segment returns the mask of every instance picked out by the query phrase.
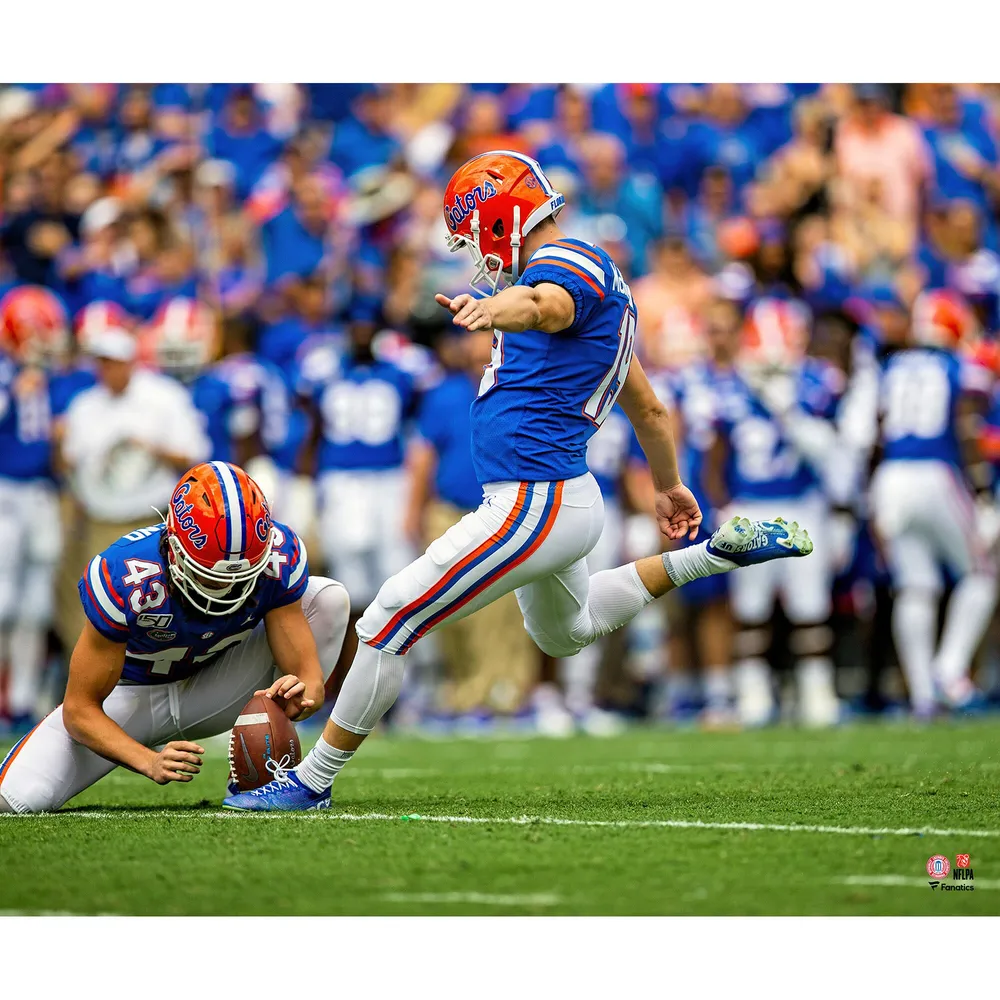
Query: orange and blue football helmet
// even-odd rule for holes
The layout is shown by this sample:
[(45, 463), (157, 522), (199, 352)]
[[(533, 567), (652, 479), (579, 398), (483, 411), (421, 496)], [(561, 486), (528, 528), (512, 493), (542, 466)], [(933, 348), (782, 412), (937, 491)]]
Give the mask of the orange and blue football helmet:
[(0, 301), (0, 349), (21, 363), (47, 366), (65, 361), (71, 346), (68, 317), (60, 300), (46, 287), (34, 285), (22, 285), (9, 290)]
[(166, 520), (167, 558), (171, 581), (192, 606), (207, 615), (224, 615), (233, 613), (249, 598), (259, 578), (269, 565), (274, 533), (269, 507), (260, 487), (243, 469), (225, 462), (214, 461), (198, 464), (183, 475), (172, 494)]
[(537, 162), (529, 157), (513, 151), (499, 150), (481, 154), (469, 160), (454, 173), (446, 189), (444, 200), (444, 218), (449, 231), (447, 245), (452, 252), (465, 247), (470, 251), (475, 267), (475, 273), (470, 283), (477, 294), (488, 296), (496, 293), (503, 280), (516, 283), (521, 271), (520, 248), (524, 237), (544, 219), (556, 216), (565, 204), (564, 196), (554, 189)]

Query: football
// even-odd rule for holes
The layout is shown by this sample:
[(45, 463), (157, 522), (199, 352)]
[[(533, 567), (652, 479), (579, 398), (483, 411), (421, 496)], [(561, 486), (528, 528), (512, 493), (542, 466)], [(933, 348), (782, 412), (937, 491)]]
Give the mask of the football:
[(280, 699), (273, 700), (262, 696), (254, 696), (243, 708), (232, 730), (229, 747), (230, 780), (237, 783), (240, 791), (249, 791), (265, 784), (273, 779), (273, 773), (266, 765), (271, 759), (285, 767), (295, 767), (301, 760), (300, 744), (294, 727), (280, 706)]

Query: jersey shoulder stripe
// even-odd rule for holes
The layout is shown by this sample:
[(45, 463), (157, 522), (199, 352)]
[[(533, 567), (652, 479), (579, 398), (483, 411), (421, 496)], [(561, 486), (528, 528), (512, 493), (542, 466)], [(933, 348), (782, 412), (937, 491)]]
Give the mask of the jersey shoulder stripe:
[(600, 299), (605, 298), (605, 292), (594, 280), (591, 276), (572, 264), (559, 260), (546, 258), (538, 260), (533, 258), (532, 262), (525, 268), (525, 274), (534, 267), (549, 267), (570, 272), (582, 280), (593, 289)]
[(107, 592), (118, 606), (124, 610), (125, 604), (124, 599), (118, 595), (114, 588), (111, 578), (106, 559), (101, 557), (101, 570)]
[(586, 256), (603, 266), (605, 262), (600, 255), (600, 248), (585, 243), (584, 241), (567, 238), (566, 239), (554, 241), (553, 245), (573, 250)]
[(101, 576), (102, 557), (98, 555), (92, 559), (85, 574), (84, 579), (88, 593), (92, 600), (93, 605), (107, 625), (116, 630), (127, 631), (127, 620), (124, 612), (110, 597)]
[(568, 248), (565, 243), (559, 245), (549, 244), (542, 247), (531, 257), (531, 264), (545, 260), (554, 260), (565, 261), (587, 272), (599, 282), (602, 288), (606, 286), (606, 275), (602, 264), (574, 247)]

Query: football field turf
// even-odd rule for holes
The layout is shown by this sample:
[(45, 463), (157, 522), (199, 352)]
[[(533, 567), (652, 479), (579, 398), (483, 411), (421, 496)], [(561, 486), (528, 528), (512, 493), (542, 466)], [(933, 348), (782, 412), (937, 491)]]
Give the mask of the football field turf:
[[(161, 787), (121, 770), (72, 801), (63, 813), (44, 817), (0, 817), (0, 911), (144, 914), (1000, 914), (1000, 723), (994, 720), (917, 728), (908, 724), (857, 725), (822, 734), (783, 729), (752, 733), (706, 733), (642, 728), (611, 740), (512, 739), (449, 741), (375, 736), (337, 780), (330, 812), (284, 816), (231, 814), (220, 810), (226, 772), (224, 741), (213, 741), (205, 770), (192, 784)], [(969, 854), (974, 878), (930, 887), (925, 865), (933, 855)]]

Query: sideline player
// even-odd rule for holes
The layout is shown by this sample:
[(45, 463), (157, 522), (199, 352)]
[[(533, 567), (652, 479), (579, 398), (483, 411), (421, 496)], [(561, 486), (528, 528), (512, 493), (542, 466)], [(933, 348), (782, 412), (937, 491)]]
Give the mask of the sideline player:
[(66, 313), (56, 296), (48, 289), (31, 285), (14, 288), (0, 300), (0, 553), (0, 678), (9, 663), (8, 710), (10, 728), (20, 736), (38, 721), (35, 714), (45, 653), (46, 632), (53, 614), (56, 570), (63, 545), (54, 464), (54, 447), (60, 420), (75, 395), (92, 380), (69, 365), (71, 344)]
[(196, 741), (230, 730), (248, 699), (261, 689), (284, 698), (286, 715), (299, 722), (322, 706), (325, 681), (335, 666), (347, 628), (349, 601), (344, 587), (332, 580), (308, 575), (306, 550), (290, 527), (273, 522), (261, 489), (242, 469), (222, 462), (201, 463), (183, 475), (172, 496), (166, 522), (129, 533), (90, 561), (78, 586), (87, 620), (72, 655), (65, 701), (15, 746), (0, 766), (0, 811), (28, 813), (54, 810), (121, 764), (159, 783), (191, 780), (199, 772), (204, 750)]
[[(488, 298), (436, 296), (453, 314), (453, 323), (468, 330), (494, 329), (493, 353), (471, 411), (474, 464), (484, 491), (483, 504), (431, 544), (422, 556), (384, 583), (356, 627), (361, 643), (322, 737), (297, 770), (277, 770), (275, 780), (255, 792), (227, 797), (226, 806), (259, 811), (328, 807), (331, 782), (399, 695), (406, 654), (417, 640), (455, 616), (465, 616), (514, 589), (530, 636), (543, 651), (557, 658), (572, 656), (589, 643), (628, 623), (655, 598), (695, 578), (778, 557), (808, 555), (813, 545), (799, 526), (734, 518), (705, 544), (590, 574), (586, 562), (604, 527), (601, 491), (586, 465), (586, 443), (619, 400), (647, 456), (656, 489), (656, 511), (659, 528), (671, 539), (695, 533), (703, 517), (693, 496), (679, 479), (668, 415), (632, 354), (637, 318), (631, 291), (611, 258), (597, 246), (565, 237), (553, 219), (564, 204), (534, 160), (505, 150), (477, 156), (458, 169), (447, 187), (444, 209), (451, 249), (469, 248), (476, 266), (473, 288), (482, 281), (493, 294)], [(515, 284), (498, 292), (502, 279)]]
[[(997, 598), (996, 565), (979, 533), (971, 484), (985, 468), (977, 442), (979, 420), (988, 402), (989, 372), (959, 354), (973, 336), (974, 322), (965, 303), (947, 291), (923, 292), (914, 303), (909, 337), (885, 362), (879, 393), (880, 433), (883, 457), (873, 476), (871, 488), (875, 528), (884, 547), (896, 593), (891, 624), (915, 717), (928, 718), (936, 714), (939, 702), (951, 708), (965, 708), (977, 698), (969, 675), (972, 659), (989, 624)], [(938, 608), (944, 584), (941, 566), (946, 566), (957, 583), (948, 604), (939, 643), (937, 639)]]

